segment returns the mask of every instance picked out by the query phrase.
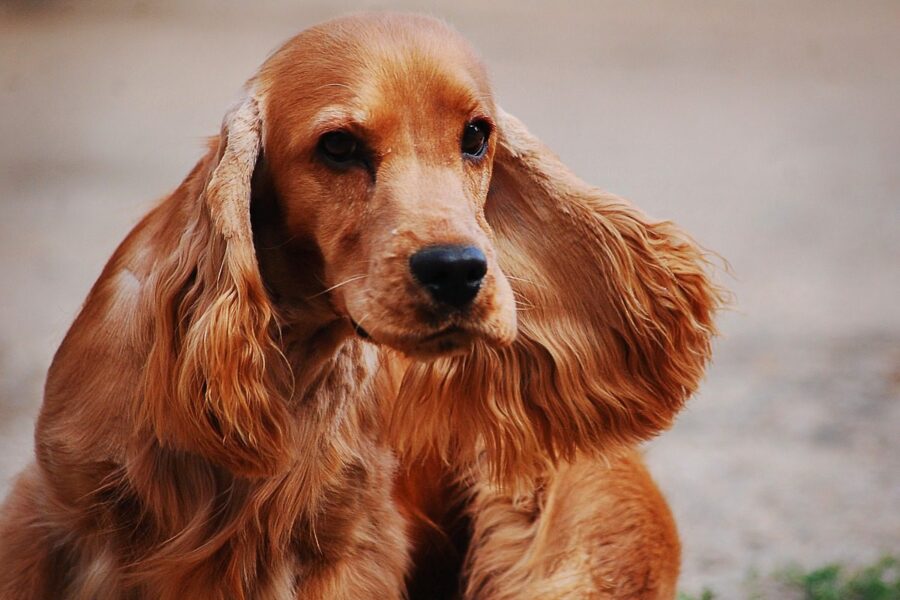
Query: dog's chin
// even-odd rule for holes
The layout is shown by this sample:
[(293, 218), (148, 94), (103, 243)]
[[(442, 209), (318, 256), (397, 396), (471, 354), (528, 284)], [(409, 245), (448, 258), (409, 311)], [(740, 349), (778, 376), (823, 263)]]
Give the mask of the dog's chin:
[(453, 326), (429, 335), (421, 336), (414, 336), (405, 343), (401, 341), (400, 346), (394, 347), (413, 358), (428, 360), (442, 357), (460, 355), (468, 353), (474, 344), (476, 337), (467, 331), (459, 327)]
[(412, 331), (408, 333), (394, 333), (374, 328), (368, 331), (356, 325), (354, 328), (358, 336), (371, 342), (389, 347), (415, 359), (428, 360), (437, 358), (464, 354), (470, 351), (478, 336), (474, 335), (463, 328), (456, 326), (451, 326), (435, 332), (423, 333)]
[(491, 331), (486, 331), (479, 327), (471, 327), (452, 325), (436, 331), (418, 331), (412, 330), (407, 333), (395, 333), (374, 328), (367, 330), (355, 325), (357, 335), (374, 343), (382, 344), (418, 360), (433, 360), (438, 358), (464, 355), (470, 352), (479, 340), (495, 346), (506, 346), (513, 342), (514, 333), (504, 336), (491, 335)]

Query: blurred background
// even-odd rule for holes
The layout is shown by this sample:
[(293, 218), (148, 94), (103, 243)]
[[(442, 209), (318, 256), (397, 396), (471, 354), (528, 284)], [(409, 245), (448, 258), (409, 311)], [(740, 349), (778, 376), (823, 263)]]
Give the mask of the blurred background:
[(222, 114), (260, 62), (287, 37), (316, 22), (353, 10), (390, 8), (423, 12), (444, 18), (464, 33), (480, 51), (491, 72), (497, 97), (587, 181), (631, 199), (654, 217), (673, 219), (730, 262), (734, 274), (719, 273), (720, 281), (735, 292), (735, 309), (721, 318), (722, 333), (707, 380), (673, 429), (648, 446), (649, 462), (677, 517), (685, 549), (681, 588), (694, 594), (707, 585), (726, 598), (738, 598), (748, 579), (795, 563), (809, 568), (835, 559), (854, 566), (900, 550), (900, 53), (900, 2), (811, 0), (608, 1), (458, 0), (451, 2), (300, 1), (106, 0), (0, 2), (0, 495), (32, 455), (32, 432), (48, 362), (114, 246), (158, 198), (175, 187), (201, 154), (204, 137), (217, 132)]

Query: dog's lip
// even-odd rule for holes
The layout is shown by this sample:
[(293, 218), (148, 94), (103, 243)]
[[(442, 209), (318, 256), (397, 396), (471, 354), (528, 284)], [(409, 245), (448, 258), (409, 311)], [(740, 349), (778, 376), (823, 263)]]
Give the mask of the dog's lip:
[[(423, 336), (410, 336), (410, 340), (414, 340), (417, 343), (428, 343), (442, 338), (460, 334), (465, 335), (469, 335), (472, 333), (460, 325), (449, 325), (437, 331)], [(350, 322), (354, 332), (361, 338), (367, 340), (373, 340), (372, 335), (355, 320), (350, 318)]]
[(371, 335), (354, 320), (351, 317), (350, 321), (354, 331), (359, 337), (366, 340), (371, 339)]
[(466, 329), (458, 325), (450, 325), (434, 333), (427, 335), (419, 339), (422, 342), (427, 342), (455, 334), (469, 334), (470, 332)]

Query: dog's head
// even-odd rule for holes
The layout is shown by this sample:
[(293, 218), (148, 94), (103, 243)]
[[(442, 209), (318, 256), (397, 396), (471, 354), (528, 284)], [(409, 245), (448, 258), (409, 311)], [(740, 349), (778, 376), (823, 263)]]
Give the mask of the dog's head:
[(605, 451), (646, 438), (664, 429), (698, 384), (710, 354), (713, 318), (722, 296), (707, 276), (703, 252), (673, 224), (652, 222), (630, 204), (582, 183), (515, 119), (496, 107), (483, 69), (465, 41), (437, 20), (405, 16), (358, 16), (333, 21), (303, 32), (275, 53), (248, 84), (248, 97), (226, 117), (220, 141), (177, 192), (195, 212), (186, 217), (191, 228), (158, 276), (154, 310), (161, 315), (146, 374), (149, 419), (161, 439), (190, 440), (191, 446), (241, 472), (268, 472), (286, 451), (291, 422), (283, 397), (288, 379), (279, 327), (298, 318), (348, 337), (354, 332), (383, 346), (402, 383), (390, 394), (396, 447), (467, 464), (484, 455), (497, 474), (532, 474), (547, 461), (583, 450)]
[(468, 46), (456, 34), (436, 20), (420, 17), (368, 17), (347, 18), (307, 30), (284, 46), (265, 65), (252, 85), (261, 97), (265, 162), (279, 206), (284, 238), (312, 246), (321, 256), (323, 284), (337, 313), (348, 320), (360, 335), (419, 358), (467, 351), (478, 338), (497, 345), (510, 345), (516, 333), (512, 290), (499, 265), (484, 212), (497, 142), (497, 113), (484, 70)]

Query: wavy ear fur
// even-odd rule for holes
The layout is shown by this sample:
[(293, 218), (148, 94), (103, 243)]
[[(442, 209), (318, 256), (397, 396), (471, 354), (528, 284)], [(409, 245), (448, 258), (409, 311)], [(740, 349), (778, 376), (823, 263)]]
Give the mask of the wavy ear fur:
[(171, 222), (163, 226), (181, 232), (154, 272), (150, 312), (154, 316), (153, 341), (145, 369), (139, 417), (164, 445), (196, 452), (241, 475), (263, 475), (279, 468), (287, 457), (290, 428), (285, 399), (290, 374), (274, 337), (274, 314), (257, 265), (250, 222), (251, 181), (260, 149), (261, 121), (257, 100), (250, 96), (225, 117), (218, 147), (204, 158), (168, 201)]
[[(571, 458), (578, 451), (606, 453), (648, 438), (671, 425), (675, 413), (696, 389), (709, 359), (714, 313), (723, 300), (721, 290), (710, 283), (705, 256), (692, 240), (670, 222), (652, 222), (627, 202), (594, 189), (577, 178), (515, 118), (501, 111), (493, 177), (485, 211), (503, 269), (514, 289), (518, 307), (518, 334), (513, 346), (499, 350), (480, 343), (470, 355), (410, 365), (401, 384), (393, 428), (402, 448), (415, 452), (437, 451), (446, 460), (471, 465), (483, 451), (492, 474), (502, 481), (538, 474), (548, 461)], [(399, 425), (404, 422), (417, 424), (412, 428)]]

